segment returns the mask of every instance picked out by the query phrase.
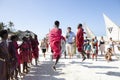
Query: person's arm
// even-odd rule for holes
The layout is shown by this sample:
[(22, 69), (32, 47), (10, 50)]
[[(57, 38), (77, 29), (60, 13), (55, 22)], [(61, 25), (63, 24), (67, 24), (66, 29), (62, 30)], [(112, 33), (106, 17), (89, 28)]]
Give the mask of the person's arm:
[(69, 36), (67, 35), (70, 33), (66, 33), (66, 38), (65, 36), (66, 40)]

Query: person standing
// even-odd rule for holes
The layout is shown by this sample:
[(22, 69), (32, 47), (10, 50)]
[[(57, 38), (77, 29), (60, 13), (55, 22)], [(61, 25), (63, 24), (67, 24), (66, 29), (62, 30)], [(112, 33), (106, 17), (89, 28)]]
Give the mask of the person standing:
[(54, 24), (55, 25), (54, 28), (50, 31), (49, 36), (50, 46), (53, 52), (53, 58), (57, 59), (56, 60), (53, 66), (53, 68), (56, 72), (56, 67), (55, 67), (59, 60), (61, 55), (61, 40), (62, 36), (61, 38), (62, 32), (60, 28), (59, 29), (60, 22), (59, 21), (55, 21)]
[(38, 46), (39, 44), (37, 36), (38, 35), (34, 35), (34, 39), (31, 41), (32, 45), (33, 57), (34, 55), (36, 65), (38, 64), (37, 61), (38, 63), (39, 54), (39, 50)]
[(96, 55), (98, 55), (98, 41), (96, 36), (95, 35), (94, 41), (94, 45), (96, 49)]
[(27, 41), (27, 39), (28, 38), (24, 37), (22, 38), (23, 42), (20, 46), (20, 49), (21, 61), (23, 64), (23, 73), (28, 73), (29, 69), (28, 71), (28, 65), (27, 64), (29, 61), (29, 45)]
[(100, 41), (99, 42), (99, 46), (101, 53), (102, 56), (104, 52), (105, 54), (105, 42), (103, 38), (103, 36), (102, 36)]
[(0, 32), (0, 36), (2, 40), (1, 39), (0, 46), (0, 80), (8, 80), (10, 75), (9, 72), (10, 71), (9, 68), (10, 68), (9, 64), (10, 56), (9, 58), (8, 45), (7, 41), (8, 37), (8, 33), (7, 30), (1, 30)]
[(83, 47), (84, 43), (84, 29), (82, 28), (82, 24), (79, 24), (77, 28), (78, 30), (76, 36), (76, 46), (79, 53), (81, 53), (83, 60), (81, 61), (84, 61), (86, 59), (85, 54), (86, 54), (84, 50), (84, 45)]
[(18, 41), (18, 36), (17, 35), (13, 35), (12, 37), (11, 35), (11, 40), (13, 40), (13, 46), (15, 47), (15, 51), (17, 59), (16, 68), (15, 73), (15, 77), (17, 80), (18, 74), (18, 72), (20, 76), (24, 75), (21, 73), (20, 60), (20, 56), (18, 52), (18, 48), (19, 48), (17, 41)]
[(90, 42), (89, 40), (86, 44), (86, 49), (85, 49), (87, 57), (87, 59), (90, 59), (90, 53), (92, 50), (90, 43)]
[(71, 59), (73, 57), (73, 53), (74, 54), (72, 49), (74, 49), (73, 45), (74, 47), (74, 40), (75, 42), (74, 38), (75, 40), (75, 36), (74, 32), (71, 31), (71, 27), (68, 27), (67, 30), (68, 31), (66, 35), (66, 52), (69, 56)]
[[(27, 43), (29, 47), (28, 50), (29, 48), (29, 53), (28, 57), (29, 55), (29, 59), (28, 64), (29, 62), (32, 66), (32, 45), (33, 47), (32, 42), (33, 39), (31, 35), (27, 38)], [(28, 68), (30, 68), (29, 65)]]
[[(17, 68), (18, 64), (17, 54), (17, 50), (15, 45), (16, 39), (16, 35), (13, 35), (10, 37), (11, 41), (9, 43), (8, 48), (10, 56), (10, 63), (11, 61), (10, 69), (10, 73), (11, 73), (10, 77), (12, 80), (14, 76), (14, 72)], [(17, 76), (15, 76), (15, 79), (17, 79)]]
[(46, 38), (44, 38), (41, 42), (40, 47), (42, 51), (44, 58), (46, 58), (46, 54), (47, 46)]
[(111, 36), (109, 42), (109, 47), (110, 47), (112, 51), (112, 56), (114, 52), (115, 54), (114, 47), (115, 43), (112, 39)]
[(92, 59), (93, 61), (95, 56), (96, 60), (97, 62), (97, 54), (98, 56), (97, 51), (95, 38), (93, 38), (91, 42), (92, 50)]
[(88, 37), (86, 36), (84, 40), (84, 49), (86, 52), (87, 45), (89, 41)]

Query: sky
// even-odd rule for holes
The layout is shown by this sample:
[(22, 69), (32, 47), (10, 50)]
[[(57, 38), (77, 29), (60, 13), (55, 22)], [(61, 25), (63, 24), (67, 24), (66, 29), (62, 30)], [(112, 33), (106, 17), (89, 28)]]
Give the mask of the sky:
[(105, 28), (104, 18), (103, 17), (103, 13), (107, 15), (110, 19), (118, 25), (120, 25), (120, 0), (0, 0), (0, 22), (4, 22), (4, 23), (8, 24), (9, 21), (12, 21), (14, 24), (14, 28), (17, 30), (24, 30), (22, 31), (28, 30), (32, 31), (38, 35), (39, 39), (42, 39), (49, 31), (49, 29), (52, 29), (54, 25), (54, 21), (56, 20), (60, 21), (60, 27), (62, 30), (63, 35), (66, 34), (67, 28), (69, 25), (72, 29), (72, 31), (76, 33), (77, 27), (78, 24), (80, 23), (84, 24), (85, 23), (92, 31), (96, 36), (102, 36), (106, 35)]

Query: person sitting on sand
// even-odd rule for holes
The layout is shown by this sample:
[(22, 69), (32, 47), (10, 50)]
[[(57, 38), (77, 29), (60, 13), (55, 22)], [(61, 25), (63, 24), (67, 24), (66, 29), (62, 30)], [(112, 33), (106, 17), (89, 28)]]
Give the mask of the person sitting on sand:
[(108, 61), (112, 61), (112, 57), (111, 59), (112, 53), (112, 49), (110, 48), (108, 48), (106, 54), (105, 55), (105, 59)]

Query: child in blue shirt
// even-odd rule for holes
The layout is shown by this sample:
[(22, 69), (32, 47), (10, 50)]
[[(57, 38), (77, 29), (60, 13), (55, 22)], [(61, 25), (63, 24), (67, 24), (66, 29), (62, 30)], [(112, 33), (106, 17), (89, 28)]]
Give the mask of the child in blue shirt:
[(90, 58), (91, 46), (89, 41), (88, 40), (86, 47), (86, 53), (88, 60)]

